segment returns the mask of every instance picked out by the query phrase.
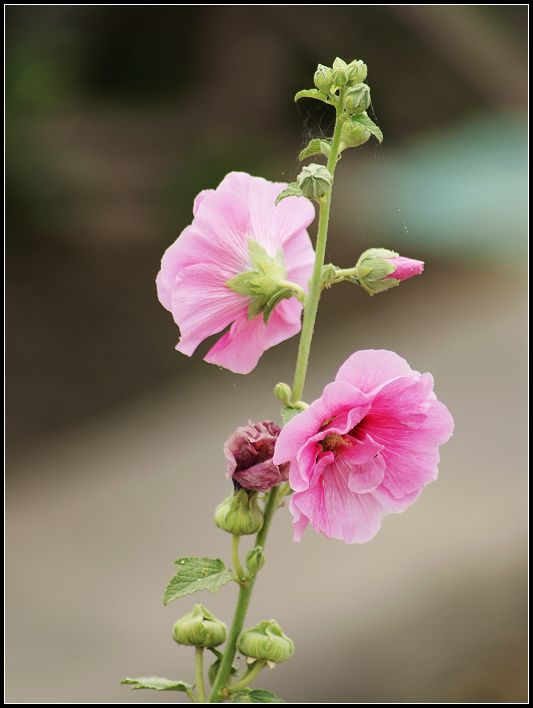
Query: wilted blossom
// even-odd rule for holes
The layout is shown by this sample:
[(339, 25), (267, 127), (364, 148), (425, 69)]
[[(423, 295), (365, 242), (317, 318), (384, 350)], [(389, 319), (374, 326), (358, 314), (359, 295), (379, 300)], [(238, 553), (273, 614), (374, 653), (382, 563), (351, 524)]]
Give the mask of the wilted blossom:
[(266, 491), (279, 483), (288, 479), (289, 464), (276, 465), (273, 461), (274, 448), (281, 428), (269, 420), (256, 423), (249, 421), (247, 425), (237, 428), (224, 444), (224, 453), (227, 460), (227, 477), (231, 477), (240, 486), (251, 491)]
[(412, 370), (406, 361), (395, 353), (384, 350), (367, 350), (355, 353), (341, 366), (334, 382), (326, 386), (321, 397), (289, 421), (280, 433), (274, 455), (274, 462), (280, 464), (290, 462), (289, 483), (294, 491), (289, 505), (294, 518), (295, 540), (299, 540), (308, 523), (325, 536), (359, 544), (369, 540), (379, 531), (383, 515), (402, 512), (417, 499), (425, 485), (437, 478), (440, 446), (449, 439), (453, 431), (453, 420), (446, 406), (439, 402), (433, 392), (433, 379), (430, 373), (421, 374)]
[(302, 197), (289, 197), (276, 206), (275, 199), (287, 185), (283, 183), (275, 183), (240, 172), (232, 172), (225, 177), (217, 188), (201, 191), (194, 203), (193, 220), (164, 254), (156, 281), (159, 301), (172, 315), (182, 334), (176, 349), (190, 357), (200, 343), (210, 336), (224, 332), (204, 357), (206, 361), (243, 374), (252, 370), (265, 350), (298, 333), (301, 327), (301, 302), (288, 291), (276, 290), (278, 281), (294, 283), (305, 292), (315, 259), (307, 228), (315, 216), (313, 203)]

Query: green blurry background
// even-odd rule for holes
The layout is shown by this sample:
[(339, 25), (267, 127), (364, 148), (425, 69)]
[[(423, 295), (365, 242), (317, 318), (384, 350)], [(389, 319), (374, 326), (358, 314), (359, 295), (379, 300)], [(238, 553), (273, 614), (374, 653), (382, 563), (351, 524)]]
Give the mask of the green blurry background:
[[(416, 369), (435, 373), (437, 393), (456, 416), (456, 435), (443, 451), (440, 478), (405, 515), (386, 518), (380, 535), (368, 545), (348, 546), (308, 533), (300, 544), (292, 544), (288, 513), (278, 515), (269, 544), (268, 563), (258, 585), (248, 620), (276, 617), (298, 646), (294, 659), (261, 681), (291, 702), (424, 701), (524, 701), (526, 696), (526, 481), (525, 438), (527, 195), (526, 113), (527, 5), (506, 6), (270, 7), (91, 6), (7, 6), (7, 405), (8, 409), (7, 548), (7, 701), (174, 702), (177, 695), (130, 691), (118, 685), (121, 676), (154, 674), (190, 680), (192, 658), (169, 638), (171, 625), (191, 604), (187, 599), (163, 609), (160, 598), (176, 557), (189, 554), (227, 555), (227, 539), (211, 525), (212, 509), (228, 492), (221, 446), (230, 431), (248, 419), (278, 416), (271, 389), (278, 380), (291, 380), (296, 340), (268, 352), (252, 374), (242, 378), (174, 352), (178, 331), (155, 297), (154, 279), (162, 252), (191, 219), (192, 198), (201, 188), (215, 187), (227, 171), (237, 168), (275, 180), (295, 178), (298, 151), (309, 137), (327, 133), (332, 117), (322, 104), (292, 103), (295, 91), (311, 85), (315, 64), (362, 57), (368, 64), (374, 117), (386, 133), (383, 147), (370, 143), (345, 155), (339, 167), (327, 259), (348, 267), (366, 246), (385, 246), (427, 262), (424, 276), (373, 299), (343, 284), (322, 299), (306, 397), (315, 398), (346, 356), (357, 348), (384, 347), (399, 351)], [(228, 587), (216, 596), (198, 598), (229, 621), (235, 591)]]

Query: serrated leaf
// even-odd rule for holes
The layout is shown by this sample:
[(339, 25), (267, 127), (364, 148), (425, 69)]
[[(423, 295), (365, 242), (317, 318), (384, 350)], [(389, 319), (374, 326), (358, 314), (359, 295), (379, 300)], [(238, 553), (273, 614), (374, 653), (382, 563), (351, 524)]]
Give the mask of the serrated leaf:
[(133, 690), (140, 689), (151, 689), (161, 691), (177, 691), (186, 692), (192, 690), (193, 686), (182, 681), (175, 681), (160, 677), (148, 676), (150, 677), (126, 678), (121, 681), (121, 684), (131, 685)]
[(317, 89), (310, 89), (302, 90), (296, 93), (294, 100), (297, 101), (303, 98), (310, 98), (324, 102), (328, 104), (328, 105), (332, 105), (332, 102), (328, 96)]
[(277, 197), (275, 203), (276, 205), (282, 200), (288, 197), (293, 196), (301, 197), (303, 196), (299, 186), (296, 182), (293, 182), (288, 184), (287, 188), (280, 193)]
[(383, 134), (381, 130), (369, 117), (365, 111), (352, 117), (352, 121), (356, 122), (364, 127), (381, 143), (383, 140)]
[(239, 691), (231, 696), (231, 703), (237, 703), (241, 702), (248, 703), (285, 703), (285, 701), (269, 691), (259, 689)]
[(322, 140), (317, 138), (318, 139), (312, 139), (308, 144), (299, 154), (299, 160), (301, 161), (309, 157), (320, 155), (324, 155), (325, 157), (329, 157), (330, 149), (330, 142), (326, 140)]
[(177, 572), (169, 582), (166, 588), (164, 596), (164, 605), (168, 605), (171, 601), (192, 593), (202, 590), (208, 590), (214, 593), (218, 591), (223, 585), (232, 580), (232, 573), (220, 559), (193, 557), (186, 557), (174, 561), (179, 568)]

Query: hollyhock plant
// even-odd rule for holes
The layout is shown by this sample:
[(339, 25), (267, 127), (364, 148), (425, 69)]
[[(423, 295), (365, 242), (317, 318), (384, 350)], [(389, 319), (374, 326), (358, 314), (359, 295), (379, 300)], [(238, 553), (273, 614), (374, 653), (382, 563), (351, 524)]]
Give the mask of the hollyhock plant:
[[(314, 76), (315, 87), (297, 92), (295, 99), (316, 99), (336, 111), (332, 137), (314, 137), (300, 153), (299, 160), (315, 157), (326, 164), (306, 164), (290, 184), (272, 182), (240, 172), (229, 173), (216, 188), (201, 192), (194, 202), (193, 221), (164, 254), (157, 280), (158, 300), (170, 311), (182, 334), (176, 349), (190, 356), (211, 335), (221, 335), (204, 359), (237, 373), (251, 372), (266, 349), (300, 332), (292, 385), (278, 381), (274, 389), (284, 427), (270, 420), (251, 421), (235, 430), (224, 445), (227, 478), (231, 480), (231, 493), (215, 508), (214, 524), (231, 537), (231, 561), (227, 564), (220, 558), (183, 555), (174, 562), (177, 567), (164, 592), (165, 605), (199, 591), (215, 591), (233, 582), (239, 591), (229, 629), (202, 604), (176, 622), (173, 635), (178, 645), (194, 647), (194, 683), (152, 676), (123, 679), (131, 688), (183, 692), (194, 703), (283, 703), (273, 692), (251, 687), (262, 671), (291, 659), (295, 646), (275, 619), (263, 620), (245, 631), (246, 615), (256, 581), (266, 562), (265, 548), (272, 519), (288, 497), (297, 541), (308, 524), (329, 538), (360, 544), (376, 535), (385, 514), (403, 512), (437, 476), (439, 448), (453, 433), (453, 420), (445, 405), (436, 400), (431, 374), (414, 372), (405, 360), (389, 350), (356, 351), (339, 369), (335, 381), (325, 386), (322, 396), (308, 406), (303, 397), (319, 303), (323, 290), (347, 281), (374, 295), (422, 273), (425, 263), (383, 248), (367, 249), (349, 269), (325, 263), (331, 201), (340, 154), (364, 144), (373, 137), (381, 143), (384, 134), (366, 113), (372, 103), (364, 61), (335, 59), (331, 67), (319, 64)], [(215, 487), (198, 454), (197, 478), (208, 489)], [(306, 230), (313, 218), (315, 205), (319, 212), (314, 251)], [(206, 650), (215, 656), (207, 672), (210, 685), (206, 684), (204, 664)], [(203, 445), (209, 445), (212, 433), (200, 425)], [(253, 537), (243, 555), (241, 543)], [(237, 650), (245, 660), (238, 669)], [(296, 567), (289, 580), (297, 582)]]
[(176, 350), (191, 356), (202, 341), (229, 328), (208, 352), (204, 360), (245, 375), (253, 370), (264, 351), (299, 332), (301, 328), (302, 299), (305, 294), (314, 261), (314, 253), (307, 230), (315, 215), (313, 204), (310, 200), (293, 197), (276, 206), (275, 198), (288, 185), (272, 182), (240, 172), (232, 172), (225, 177), (217, 188), (202, 191), (195, 199), (192, 223), (165, 252), (156, 282), (160, 303), (172, 314), (182, 333)]
[(272, 421), (266, 421), (255, 423), (250, 420), (246, 426), (239, 427), (228, 439), (224, 445), (224, 453), (228, 462), (226, 476), (245, 489), (252, 491), (267, 491), (279, 483), (288, 479), (288, 463), (278, 466), (272, 461), (275, 445), (281, 428)]
[(326, 386), (322, 396), (288, 422), (279, 436), (274, 455), (274, 463), (281, 464), (290, 462), (290, 485), (294, 492), (289, 505), (294, 518), (295, 540), (299, 540), (308, 523), (325, 536), (353, 543), (367, 542), (378, 532), (384, 515), (403, 511), (416, 500), (425, 485), (437, 478), (439, 447), (449, 439), (453, 431), (453, 420), (446, 406), (438, 401), (433, 392), (433, 376), (413, 371), (406, 361), (393, 352), (382, 350), (366, 350), (355, 353), (340, 367), (334, 382)]

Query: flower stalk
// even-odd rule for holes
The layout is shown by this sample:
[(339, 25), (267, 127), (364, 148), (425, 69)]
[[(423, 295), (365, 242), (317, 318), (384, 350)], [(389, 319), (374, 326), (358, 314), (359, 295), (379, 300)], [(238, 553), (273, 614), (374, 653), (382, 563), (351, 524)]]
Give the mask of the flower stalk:
[[(302, 398), (308, 366), (311, 345), (322, 287), (322, 270), (324, 265), (331, 205), (332, 188), (319, 200), (319, 221), (317, 235), (315, 262), (304, 307), (302, 327), (292, 389), (292, 402), (296, 403)], [(232, 624), (219, 670), (208, 702), (221, 702), (223, 690), (226, 686), (235, 654), (238, 636), (242, 630), (254, 586), (256, 575), (252, 575), (247, 584), (241, 585)], [(336, 107), (336, 120), (327, 167), (333, 180), (339, 154), (344, 116), (342, 109), (343, 92), (341, 89), (339, 101)], [(256, 545), (264, 548), (273, 515), (279, 506), (280, 486), (275, 486), (269, 492), (265, 503), (263, 525), (256, 538)]]

